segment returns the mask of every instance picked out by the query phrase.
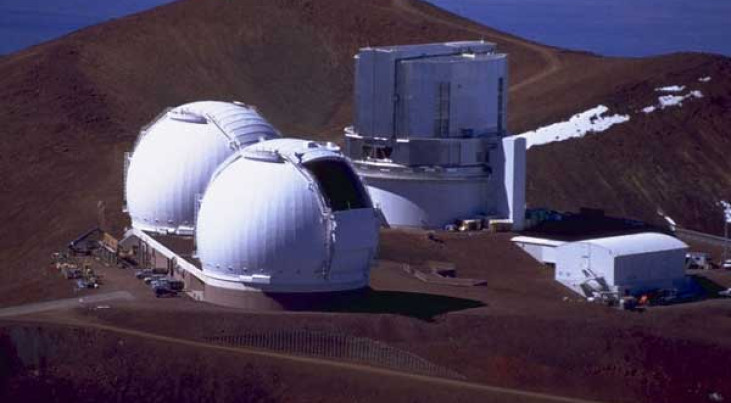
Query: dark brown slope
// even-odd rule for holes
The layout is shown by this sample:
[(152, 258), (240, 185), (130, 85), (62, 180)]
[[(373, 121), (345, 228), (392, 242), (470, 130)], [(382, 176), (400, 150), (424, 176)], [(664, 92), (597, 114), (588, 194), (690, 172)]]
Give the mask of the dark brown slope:
[[(622, 108), (643, 97), (650, 99), (653, 86), (686, 83), (678, 80), (710, 75), (719, 95), (692, 102), (697, 114), (690, 108), (640, 119), (593, 139), (556, 145), (530, 152), (529, 203), (560, 208), (588, 204), (646, 219), (658, 203), (684, 226), (713, 230), (712, 222), (697, 220), (709, 211), (708, 196), (728, 183), (723, 127), (728, 126), (727, 99), (728, 59), (707, 55), (687, 54), (648, 59), (607, 59), (549, 48), (481, 27), (424, 4), (406, 0), (349, 1), (261, 0), (231, 2), (201, 0), (184, 1), (92, 28), (0, 59), (0, 118), (4, 123), (0, 138), (0, 166), (3, 194), (0, 205), (3, 230), (0, 234), (0, 302), (38, 299), (40, 289), (48, 298), (59, 292), (43, 274), (49, 253), (97, 222), (96, 202), (105, 201), (109, 220), (118, 232), (126, 222), (121, 212), (123, 151), (129, 151), (140, 127), (165, 107), (199, 99), (238, 99), (257, 105), (273, 123), (288, 133), (338, 140), (351, 115), (352, 57), (359, 46), (484, 38), (498, 43), (510, 55), (512, 87), (509, 125), (515, 133), (562, 119), (602, 102)], [(686, 153), (686, 147), (674, 144), (691, 145), (693, 164), (691, 177), (679, 161)], [(664, 172), (676, 182), (659, 181), (653, 172)], [(644, 159), (626, 150), (634, 143)], [(661, 136), (672, 136), (672, 142), (656, 140)], [(699, 184), (698, 189), (690, 190), (683, 184)], [(588, 143), (597, 145), (587, 152)]]
[[(728, 128), (731, 121), (731, 59), (697, 55), (672, 55), (656, 59), (632, 61), (621, 67), (620, 78), (635, 68), (637, 80), (623, 85), (600, 101), (611, 108), (611, 113), (630, 114), (630, 122), (618, 125), (601, 134), (533, 149), (529, 152), (528, 169), (529, 175), (528, 192), (530, 204), (560, 209), (575, 209), (581, 206), (604, 208), (613, 214), (649, 220), (657, 219), (656, 209), (662, 209), (683, 227), (722, 234), (723, 213), (717, 201), (731, 198), (731, 138)], [(667, 85), (682, 85), (686, 87), (682, 94), (698, 89), (704, 98), (684, 101), (682, 107), (671, 107), (648, 114), (642, 113), (641, 108), (658, 103), (655, 88)], [(699, 77), (712, 77), (710, 82), (698, 82)], [(591, 83), (585, 83), (586, 87), (575, 89), (592, 88)], [(658, 69), (660, 63), (667, 68)]]
[(139, 402), (341, 402), (503, 402), (506, 398), (516, 402), (537, 403), (551, 400), (470, 388), (445, 382), (429, 382), (406, 374), (395, 376), (377, 369), (355, 370), (332, 365), (328, 360), (321, 365), (249, 354), (193, 341), (126, 330), (114, 333), (89, 327), (83, 328), (15, 324), (0, 327), (0, 349), (4, 373), (0, 373), (0, 396), (7, 402), (31, 401), (58, 402), (132, 401)]

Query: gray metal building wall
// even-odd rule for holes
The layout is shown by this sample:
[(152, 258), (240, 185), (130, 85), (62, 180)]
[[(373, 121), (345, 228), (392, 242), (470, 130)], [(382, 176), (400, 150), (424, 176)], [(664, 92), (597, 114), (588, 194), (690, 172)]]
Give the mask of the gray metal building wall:
[[(397, 87), (396, 101), (399, 108), (395, 116), (395, 137), (413, 137), (458, 138), (498, 134), (504, 126), (498, 123), (498, 116), (501, 111), (504, 117), (507, 106), (507, 96), (498, 97), (500, 81), (507, 82), (505, 55), (491, 55), (473, 59), (462, 57), (443, 57), (403, 61), (397, 66), (399, 81)], [(497, 103), (501, 97), (503, 103)]]
[[(495, 48), (495, 44), (480, 42), (455, 42), (451, 43), (362, 49), (356, 57), (355, 104), (355, 131), (363, 137), (463, 137), (462, 129), (475, 128), (478, 132), (497, 125), (485, 123), (485, 118), (495, 121), (498, 108), (495, 104), (499, 78), (507, 81), (506, 55), (492, 53)], [(435, 136), (434, 122), (424, 116), (435, 116), (438, 111), (436, 104), (440, 97), (445, 97), (445, 83), (448, 90), (449, 115), (450, 126), (448, 136)], [(494, 111), (483, 114), (492, 102)]]

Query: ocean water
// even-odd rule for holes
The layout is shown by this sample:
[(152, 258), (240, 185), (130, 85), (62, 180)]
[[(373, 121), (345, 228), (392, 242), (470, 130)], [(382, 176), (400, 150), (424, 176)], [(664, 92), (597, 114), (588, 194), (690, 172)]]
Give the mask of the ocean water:
[(27, 47), (62, 36), (73, 31), (111, 19), (131, 14), (160, 5), (174, 1), (172, 0), (0, 0), (0, 54), (8, 54)]
[[(543, 43), (566, 48), (584, 50), (610, 56), (642, 56), (681, 51), (703, 51), (731, 55), (731, 0), (428, 0), (436, 5), (501, 30)], [(0, 0), (0, 54), (7, 54), (41, 42), (53, 39), (81, 28), (164, 4), (174, 0)]]
[(546, 44), (572, 49), (583, 50), (610, 56), (647, 56), (680, 51), (699, 51), (717, 53), (731, 56), (731, 0), (428, 0), (433, 4), (497, 29)]

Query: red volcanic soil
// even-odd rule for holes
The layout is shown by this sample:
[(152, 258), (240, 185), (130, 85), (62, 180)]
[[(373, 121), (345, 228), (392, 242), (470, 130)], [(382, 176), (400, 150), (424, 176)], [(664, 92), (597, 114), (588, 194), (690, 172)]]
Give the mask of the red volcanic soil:
[[(644, 312), (624, 312), (581, 301), (552, 280), (552, 270), (538, 264), (510, 243), (511, 234), (466, 234), (436, 233), (436, 241), (423, 232), (384, 231), (380, 265), (373, 272), (371, 292), (317, 312), (265, 313), (223, 308), (182, 298), (157, 299), (132, 273), (111, 268), (100, 271), (111, 280), (105, 291), (121, 283), (138, 298), (134, 301), (110, 301), (107, 309), (83, 308), (37, 314), (20, 323), (0, 322), (0, 348), (4, 352), (5, 389), (0, 388), (0, 398), (14, 398), (31, 389), (39, 399), (54, 395), (58, 401), (104, 399), (154, 401), (166, 395), (181, 401), (197, 401), (208, 395), (212, 400), (273, 401), (378, 401), (550, 401), (549, 396), (525, 396), (476, 388), (476, 384), (589, 400), (667, 402), (706, 401), (711, 393), (731, 396), (729, 360), (731, 356), (731, 306), (723, 299), (664, 307), (652, 307)], [(318, 360), (303, 362), (293, 358), (224, 350), (208, 343), (211, 338), (252, 334), (273, 335), (297, 330), (368, 338), (417, 355), (434, 364), (462, 375), (468, 384), (452, 384), (360, 366), (346, 367)], [(485, 287), (456, 287), (423, 283), (400, 268), (403, 263), (417, 266), (434, 259), (456, 263), (459, 276), (486, 279)], [(718, 273), (716, 280), (731, 286), (731, 273)]]
[[(23, 340), (14, 345), (24, 353), (12, 357), (7, 365), (12, 377), (0, 378), (0, 395), (4, 402), (28, 401), (59, 402), (137, 401), (218, 402), (326, 402), (365, 401), (410, 402), (416, 400), (426, 402), (465, 401), (502, 402), (505, 396), (497, 393), (428, 382), (407, 375), (396, 376), (373, 369), (357, 370), (330, 365), (277, 358), (269, 358), (184, 340), (161, 337), (150, 339), (145, 333), (104, 331), (91, 327), (73, 327), (25, 325), (17, 325), (3, 330), (2, 348), (13, 340)], [(513, 401), (540, 402), (545, 400), (517, 396)], [(26, 371), (16, 370), (24, 366), (34, 368)]]
[[(71, 288), (48, 268), (51, 253), (98, 222), (97, 203), (103, 200), (110, 229), (118, 235), (128, 222), (121, 212), (123, 153), (131, 150), (139, 129), (165, 108), (200, 99), (240, 100), (257, 106), (283, 133), (339, 141), (352, 113), (352, 55), (362, 46), (485, 38), (509, 54), (511, 74), (509, 128), (517, 133), (562, 120), (599, 104), (609, 105), (612, 113), (631, 114), (631, 121), (596, 135), (529, 150), (528, 204), (568, 210), (583, 206), (602, 208), (610, 215), (653, 220), (658, 206), (684, 227), (718, 233), (721, 222), (716, 200), (731, 199), (731, 140), (726, 133), (731, 121), (731, 60), (717, 55), (679, 54), (640, 59), (607, 58), (543, 46), (475, 24), (420, 2), (407, 0), (263, 0), (241, 1), (188, 0), (104, 24), (0, 58), (0, 173), (0, 223), (0, 306), (68, 296)], [(370, 300), (326, 312), (268, 315), (227, 310), (180, 299), (153, 303), (147, 299), (115, 304), (113, 309), (52, 314), (36, 318), (78, 326), (35, 325), (54, 351), (31, 371), (13, 359), (24, 360), (6, 336), (20, 325), (3, 327), (0, 384), (6, 402), (29, 396), (44, 400), (100, 400), (389, 401), (504, 401), (506, 396), (381, 374), (234, 354), (179, 340), (202, 341), (206, 332), (236, 332), (242, 329), (306, 327), (335, 330), (380, 340), (463, 374), (472, 382), (593, 399), (628, 401), (706, 401), (712, 391), (729, 398), (730, 310), (722, 299), (657, 309), (641, 314), (612, 311), (597, 306), (561, 300), (569, 294), (551, 280), (552, 274), (515, 249), (504, 235), (438, 235), (444, 242), (431, 241), (419, 232), (385, 231), (380, 253), (385, 264), (374, 272)], [(456, 262), (461, 276), (487, 279), (486, 288), (456, 288), (420, 283), (398, 267), (402, 263), (419, 264), (428, 259)], [(637, 111), (657, 101), (656, 86), (682, 85), (705, 96), (647, 116)], [(728, 287), (730, 280), (725, 273), (712, 277)], [(710, 75), (708, 84), (697, 80)]]

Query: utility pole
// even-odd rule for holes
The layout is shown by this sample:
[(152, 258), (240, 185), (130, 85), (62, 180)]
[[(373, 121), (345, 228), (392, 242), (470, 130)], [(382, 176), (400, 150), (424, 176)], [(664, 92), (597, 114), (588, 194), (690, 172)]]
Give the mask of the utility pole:
[(723, 252), (724, 266), (728, 261), (728, 240), (729, 242), (728, 235), (728, 228), (729, 220), (727, 219), (726, 218), (724, 228), (725, 226), (725, 233), (724, 238), (725, 236), (724, 247), (724, 254)]
[(723, 258), (722, 262), (721, 267), (728, 268), (727, 265), (729, 258), (728, 254), (729, 240), (729, 235), (728, 231), (729, 223), (731, 223), (731, 203), (723, 200), (718, 203), (724, 208), (724, 241)]
[(99, 200), (97, 204), (97, 224), (99, 228), (103, 231), (107, 231), (106, 224), (106, 205), (104, 201), (103, 200)]
[(722, 267), (727, 265), (728, 261), (728, 256), (729, 236), (728, 231), (729, 223), (731, 220), (731, 206), (726, 206), (724, 212), (724, 244), (723, 259), (723, 263)]

